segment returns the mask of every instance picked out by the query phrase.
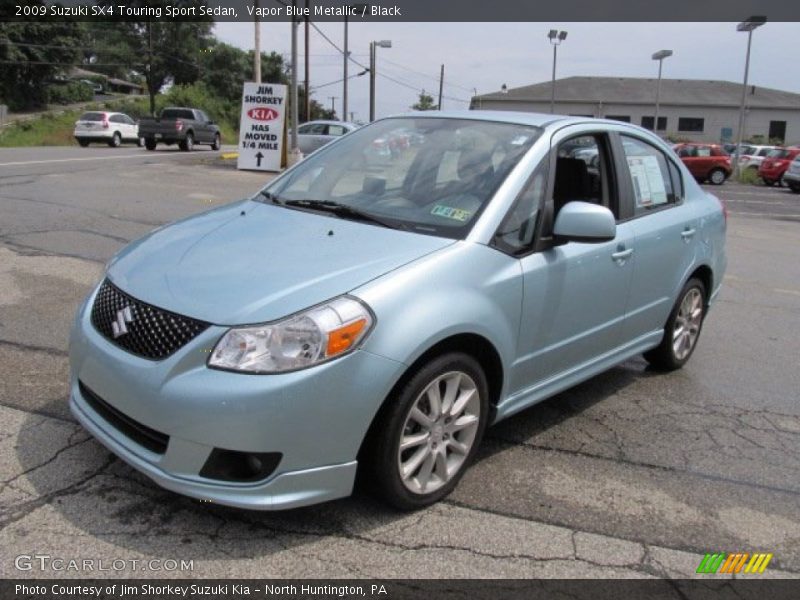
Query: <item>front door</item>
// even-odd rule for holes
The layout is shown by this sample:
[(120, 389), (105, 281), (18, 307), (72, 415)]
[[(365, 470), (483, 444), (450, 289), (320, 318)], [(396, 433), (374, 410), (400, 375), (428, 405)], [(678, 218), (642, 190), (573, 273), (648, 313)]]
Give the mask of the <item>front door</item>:
[(619, 222), (619, 190), (609, 138), (605, 132), (590, 131), (576, 135), (573, 127), (555, 134), (552, 141), (550, 179), (541, 222), (541, 238), (546, 239), (561, 208), (570, 201), (579, 200), (606, 206), (618, 217), (617, 234), (615, 240), (598, 243), (569, 242), (544, 248), (521, 259), (523, 275), (524, 299), (517, 360), (511, 382), (511, 393), (534, 389), (568, 377), (572, 373), (597, 361), (619, 345), (635, 257), (635, 238), (631, 224)]

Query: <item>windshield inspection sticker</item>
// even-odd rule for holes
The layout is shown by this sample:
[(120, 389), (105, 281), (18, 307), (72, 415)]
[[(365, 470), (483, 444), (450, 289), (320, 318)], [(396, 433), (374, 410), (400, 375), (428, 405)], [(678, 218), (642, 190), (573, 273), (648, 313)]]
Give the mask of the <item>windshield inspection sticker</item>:
[(471, 211), (440, 205), (435, 205), (431, 211), (431, 214), (452, 219), (463, 222), (468, 221), (472, 214)]

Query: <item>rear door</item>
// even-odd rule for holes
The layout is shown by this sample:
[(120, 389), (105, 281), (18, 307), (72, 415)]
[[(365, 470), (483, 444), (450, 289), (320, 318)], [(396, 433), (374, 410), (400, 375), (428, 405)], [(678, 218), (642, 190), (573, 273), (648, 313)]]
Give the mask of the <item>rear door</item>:
[(696, 250), (698, 221), (691, 207), (684, 202), (682, 181), (680, 169), (670, 156), (647, 140), (631, 134), (621, 134), (614, 150), (623, 156), (626, 171), (621, 179), (627, 223), (632, 226), (636, 239), (636, 254), (625, 322), (622, 337), (623, 343), (630, 343), (655, 334), (663, 328), (678, 292), (692, 267)]

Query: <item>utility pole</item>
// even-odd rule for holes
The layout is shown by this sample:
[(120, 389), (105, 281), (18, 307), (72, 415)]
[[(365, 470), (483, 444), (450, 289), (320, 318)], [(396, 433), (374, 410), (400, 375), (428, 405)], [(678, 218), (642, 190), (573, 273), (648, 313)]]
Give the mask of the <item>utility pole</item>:
[(153, 42), (152, 21), (148, 19), (147, 25), (149, 42), (148, 40), (148, 55), (147, 74), (146, 81), (148, 86), (148, 90), (150, 106), (150, 112), (151, 116), (155, 116), (155, 94), (153, 80)]
[(342, 108), (343, 106), (342, 120), (346, 120), (348, 108), (348, 65), (349, 61), (348, 38), (348, 17), (345, 12), (344, 20), (343, 69), (343, 93), (342, 100), (343, 98)]
[[(310, 58), (309, 54), (310, 42), (310, 26), (310, 20), (308, 16), (306, 16), (304, 26), (304, 45), (305, 59), (304, 72), (305, 78), (304, 82), (305, 96), (305, 108), (304, 112), (305, 116), (305, 121), (311, 120), (311, 113), (310, 108), (311, 104), (310, 93)], [(306, 13), (310, 15), (309, 8), (309, 0), (305, 0)]]
[(328, 97), (331, 101), (331, 110), (334, 115), (335, 115), (335, 100), (339, 98), (335, 96), (330, 96)]
[[(290, 165), (298, 161), (301, 157), (297, 142), (298, 118), (299, 111), (298, 84), (297, 68), (298, 64), (298, 53), (297, 34), (298, 22), (294, 15), (291, 20), (291, 89), (290, 93), (291, 109), (291, 118)], [(293, 6), (296, 10), (297, 0), (293, 0)]]
[(259, 0), (254, 0), (254, 82), (261, 83), (261, 60), (260, 27), (260, 21), (257, 13), (259, 8)]
[(369, 95), (369, 121), (372, 122), (375, 120), (375, 42), (370, 42), (369, 49)]
[(444, 65), (442, 63), (440, 73), (439, 89), (438, 104), (438, 110), (442, 110), (443, 83), (444, 75)]

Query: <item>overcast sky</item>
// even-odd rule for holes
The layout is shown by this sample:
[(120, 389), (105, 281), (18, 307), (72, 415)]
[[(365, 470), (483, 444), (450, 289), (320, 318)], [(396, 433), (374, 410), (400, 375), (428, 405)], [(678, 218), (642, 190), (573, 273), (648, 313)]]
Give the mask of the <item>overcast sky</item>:
[[(511, 88), (550, 80), (552, 65), (552, 49), (545, 35), (552, 28), (568, 30), (568, 37), (559, 48), (557, 76), (606, 76), (657, 77), (657, 63), (649, 57), (659, 49), (673, 49), (674, 55), (664, 61), (663, 77), (742, 81), (748, 34), (736, 32), (736, 23), (350, 23), (349, 46), (354, 59), (367, 66), (369, 41), (391, 39), (392, 49), (378, 48), (377, 117), (406, 111), (416, 100), (420, 89), (437, 95), (440, 64), (445, 64), (444, 109), (466, 108), (474, 87), (481, 93), (495, 92), (505, 83)], [(797, 43), (800, 38), (800, 23), (768, 23), (754, 31), (749, 83), (800, 93), (800, 80), (797, 76)], [(342, 83), (313, 89), (342, 77), (342, 55), (311, 28), (310, 72), (313, 97), (329, 107), (334, 95), (336, 108), (341, 117)], [(290, 23), (262, 23), (261, 50), (282, 52), (288, 60), (291, 48)], [(247, 49), (253, 49), (254, 28), (252, 23), (217, 23), (215, 33), (220, 40)], [(367, 75), (349, 80), (349, 108), (358, 120), (368, 120), (369, 79)], [(343, 42), (343, 23), (321, 23), (317, 25), (341, 49)], [(299, 77), (303, 79), (303, 26), (298, 31)], [(380, 73), (405, 83), (408, 87), (381, 77)], [(361, 71), (351, 63), (350, 75)]]

